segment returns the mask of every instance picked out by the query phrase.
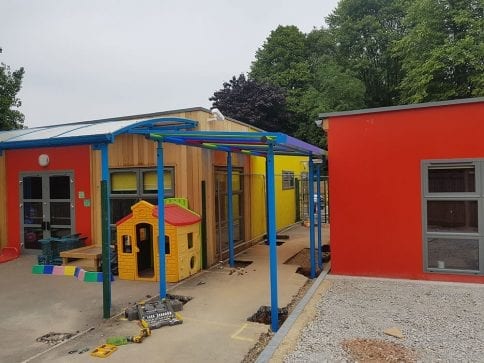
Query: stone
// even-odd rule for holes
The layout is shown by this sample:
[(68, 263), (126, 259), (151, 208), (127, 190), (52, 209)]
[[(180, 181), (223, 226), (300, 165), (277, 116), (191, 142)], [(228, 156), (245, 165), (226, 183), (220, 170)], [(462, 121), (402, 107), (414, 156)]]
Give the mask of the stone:
[(384, 333), (391, 336), (401, 339), (405, 338), (402, 332), (399, 328), (395, 327), (391, 327), (384, 330)]

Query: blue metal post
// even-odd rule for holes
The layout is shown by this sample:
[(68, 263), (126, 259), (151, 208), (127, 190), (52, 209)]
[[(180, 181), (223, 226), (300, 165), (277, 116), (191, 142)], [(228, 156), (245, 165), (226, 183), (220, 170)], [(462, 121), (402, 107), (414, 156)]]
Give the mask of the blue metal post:
[(158, 235), (159, 268), (159, 277), (160, 299), (166, 298), (166, 270), (165, 247), (165, 219), (164, 215), (165, 210), (164, 205), (164, 167), (163, 146), (162, 141), (158, 141), (157, 146), (157, 176), (158, 198), (158, 224), (159, 228)]
[(227, 152), (227, 198), (228, 220), (228, 229), (229, 251), (229, 263), (230, 267), (235, 267), (234, 254), (234, 247), (233, 224), (233, 194), (232, 177), (233, 173), (232, 164), (232, 156), (231, 152)]
[(311, 265), (310, 274), (310, 278), (315, 278), (316, 273), (315, 262), (315, 237), (314, 228), (315, 230), (314, 221), (314, 166), (311, 154), (309, 160), (309, 176), (308, 180), (309, 184), (309, 211), (308, 216), (309, 214), (310, 227), (309, 225), (310, 231), (310, 267)]
[(274, 159), (274, 155), (273, 144), (269, 142), (269, 146), (266, 159), (267, 181), (268, 188), (267, 193), (268, 229), (268, 237), (270, 253), (270, 275), (271, 297), (271, 328), (274, 333), (279, 329), (278, 314), (278, 292), (277, 269), (276, 223), (275, 190)]
[(108, 145), (107, 144), (103, 144), (98, 147), (101, 151), (101, 161), (102, 173), (101, 177), (102, 181), (101, 183), (103, 192), (101, 193), (104, 200), (102, 200), (102, 232), (102, 244), (103, 278), (103, 317), (106, 319), (110, 318), (111, 302), (111, 268), (110, 243), (111, 239), (110, 222), (110, 201), (109, 203), (110, 195), (110, 185)]
[(317, 204), (318, 226), (317, 230), (318, 246), (318, 264), (320, 271), (322, 268), (323, 263), (322, 248), (322, 231), (321, 200), (322, 202), (321, 195), (321, 188), (320, 184), (321, 174), (321, 164), (317, 164), (316, 166), (317, 188)]

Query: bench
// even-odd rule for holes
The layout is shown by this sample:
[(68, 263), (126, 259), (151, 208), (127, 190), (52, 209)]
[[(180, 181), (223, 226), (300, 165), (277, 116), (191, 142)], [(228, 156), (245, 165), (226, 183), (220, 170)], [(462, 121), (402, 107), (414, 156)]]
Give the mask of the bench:
[(100, 271), (101, 264), (101, 260), (102, 252), (101, 247), (95, 246), (87, 246), (83, 247), (74, 249), (60, 252), (60, 257), (62, 258), (64, 266), (76, 266), (82, 268), (87, 271)]

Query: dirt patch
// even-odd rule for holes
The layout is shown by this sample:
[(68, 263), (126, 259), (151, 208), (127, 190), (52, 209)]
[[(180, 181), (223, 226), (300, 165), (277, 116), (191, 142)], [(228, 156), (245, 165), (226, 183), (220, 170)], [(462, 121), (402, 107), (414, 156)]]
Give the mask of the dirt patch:
[[(296, 272), (310, 278), (311, 267), (310, 264), (310, 248), (305, 248), (301, 250), (296, 254), (284, 262), (284, 264), (299, 265), (299, 267)], [(330, 255), (329, 248), (323, 245), (323, 263), (327, 263), (330, 259)], [(316, 272), (315, 277), (319, 276), (321, 269), (320, 271), (316, 265)]]
[(234, 262), (234, 267), (237, 268), (244, 268), (248, 266), (254, 262), (252, 261), (236, 260)]
[(52, 346), (60, 343), (64, 341), (69, 339), (76, 334), (80, 332), (78, 331), (75, 333), (63, 333), (51, 332), (44, 335), (36, 339), (37, 342), (47, 343), (48, 345)]
[(350, 340), (344, 340), (341, 344), (343, 349), (354, 361), (361, 362), (410, 362), (416, 362), (416, 357), (415, 353), (401, 344), (391, 342), (382, 340), (372, 339), (354, 339)]
[[(261, 306), (258, 310), (258, 311), (248, 318), (247, 319), (248, 321), (260, 323), (265, 324), (271, 324), (271, 307), (267, 306)], [(279, 308), (278, 311), (278, 315), (279, 327), (286, 320), (288, 315), (288, 311), (287, 307), (283, 308)]]

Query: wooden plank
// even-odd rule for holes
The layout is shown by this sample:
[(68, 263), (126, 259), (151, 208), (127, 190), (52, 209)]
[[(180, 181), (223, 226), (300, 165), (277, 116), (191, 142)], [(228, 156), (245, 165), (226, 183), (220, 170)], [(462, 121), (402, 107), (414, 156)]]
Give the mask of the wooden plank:
[(66, 266), (74, 266), (82, 268), (87, 271), (98, 271), (99, 269), (99, 260), (97, 259), (75, 259), (75, 260), (68, 262), (64, 262), (63, 265)]
[(101, 249), (101, 247), (93, 246), (86, 246), (88, 247), (83, 247), (75, 249), (60, 252), (60, 256), (64, 258), (82, 258), (91, 259), (100, 258), (102, 254)]

